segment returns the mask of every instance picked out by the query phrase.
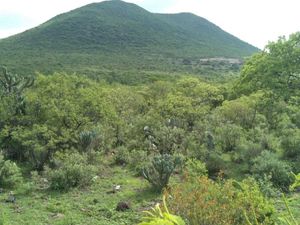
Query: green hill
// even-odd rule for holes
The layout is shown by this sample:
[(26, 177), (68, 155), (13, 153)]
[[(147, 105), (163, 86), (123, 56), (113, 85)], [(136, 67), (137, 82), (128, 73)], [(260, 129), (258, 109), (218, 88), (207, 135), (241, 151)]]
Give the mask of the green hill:
[(0, 40), (0, 50), (1, 54), (0, 65), (5, 65), (16, 70), (15, 72), (26, 73), (35, 71), (48, 72), (58, 71), (77, 72), (91, 74), (99, 71), (124, 70), (133, 69), (151, 71), (178, 71), (183, 66), (179, 63), (184, 59), (197, 60), (201, 58), (220, 57), (240, 58), (251, 54), (258, 49), (236, 38), (205, 19), (192, 14), (185, 13), (177, 14), (157, 14), (151, 13), (136, 5), (119, 1), (106, 1), (99, 3), (94, 3), (57, 16), (37, 27), (17, 35)]

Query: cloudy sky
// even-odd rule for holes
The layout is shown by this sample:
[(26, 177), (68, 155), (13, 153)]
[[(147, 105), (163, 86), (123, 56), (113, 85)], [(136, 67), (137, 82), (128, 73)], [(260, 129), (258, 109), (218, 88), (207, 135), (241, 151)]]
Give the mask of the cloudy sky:
[[(127, 0), (127, 2), (135, 3), (151, 12), (168, 13), (187, 12), (191, 12), (207, 19), (216, 24), (228, 32), (258, 47), (262, 48), (270, 41), (276, 40), (278, 36), (287, 35), (300, 30), (300, 0)], [(101, 2), (96, 0), (16, 0), (0, 0), (0, 39), (36, 26), (42, 23), (56, 15), (76, 8), (92, 2)]]

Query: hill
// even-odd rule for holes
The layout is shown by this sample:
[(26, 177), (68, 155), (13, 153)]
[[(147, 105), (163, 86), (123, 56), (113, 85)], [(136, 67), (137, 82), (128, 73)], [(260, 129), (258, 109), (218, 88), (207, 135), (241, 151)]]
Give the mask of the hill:
[(118, 1), (106, 1), (99, 3), (94, 3), (57, 16), (37, 27), (11, 37), (0, 40), (0, 49), (1, 55), (0, 64), (13, 68), (17, 68), (15, 72), (26, 73), (37, 71), (48, 73), (55, 71), (80, 72), (89, 74), (101, 71), (110, 71), (114, 69), (125, 70), (135, 69), (140, 70), (176, 71), (182, 68), (182, 60), (196, 61), (202, 58), (219, 57), (240, 58), (250, 55), (258, 49), (238, 39), (205, 19), (189, 13), (171, 14), (159, 14), (151, 13), (134, 4)]

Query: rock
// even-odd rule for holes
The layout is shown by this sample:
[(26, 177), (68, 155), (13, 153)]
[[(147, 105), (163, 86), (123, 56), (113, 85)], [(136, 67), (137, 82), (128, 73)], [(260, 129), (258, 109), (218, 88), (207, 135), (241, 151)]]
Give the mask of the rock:
[(92, 182), (96, 182), (99, 178), (100, 177), (96, 175), (96, 177), (95, 175), (92, 179)]
[(113, 189), (115, 192), (120, 191), (121, 187), (120, 185), (115, 185), (113, 188)]
[(125, 202), (120, 202), (117, 204), (116, 211), (125, 211), (130, 209), (130, 207), (129, 203)]
[(64, 214), (60, 213), (54, 213), (50, 216), (52, 216), (52, 218), (56, 219), (60, 219), (64, 217)]
[(109, 194), (113, 194), (116, 193), (121, 190), (121, 186), (119, 185), (114, 185), (112, 190), (105, 193)]

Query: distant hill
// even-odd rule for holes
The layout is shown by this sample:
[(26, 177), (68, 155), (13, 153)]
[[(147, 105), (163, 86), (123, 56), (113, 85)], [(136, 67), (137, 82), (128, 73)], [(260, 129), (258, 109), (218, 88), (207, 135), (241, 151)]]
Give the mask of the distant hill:
[(114, 0), (98, 3), (94, 3), (57, 16), (37, 27), (5, 39), (0, 40), (0, 65), (5, 65), (21, 73), (29, 73), (35, 71), (50, 73), (54, 71), (61, 71), (87, 73), (95, 73), (100, 70), (110, 71), (115, 69), (124, 70), (136, 69), (143, 70), (174, 71), (181, 67), (181, 62), (185, 60), (191, 61), (203, 58), (217, 57), (240, 58), (247, 56), (259, 50), (258, 49), (238, 39), (205, 19), (189, 13), (171, 14), (159, 14), (151, 13), (134, 4)]

